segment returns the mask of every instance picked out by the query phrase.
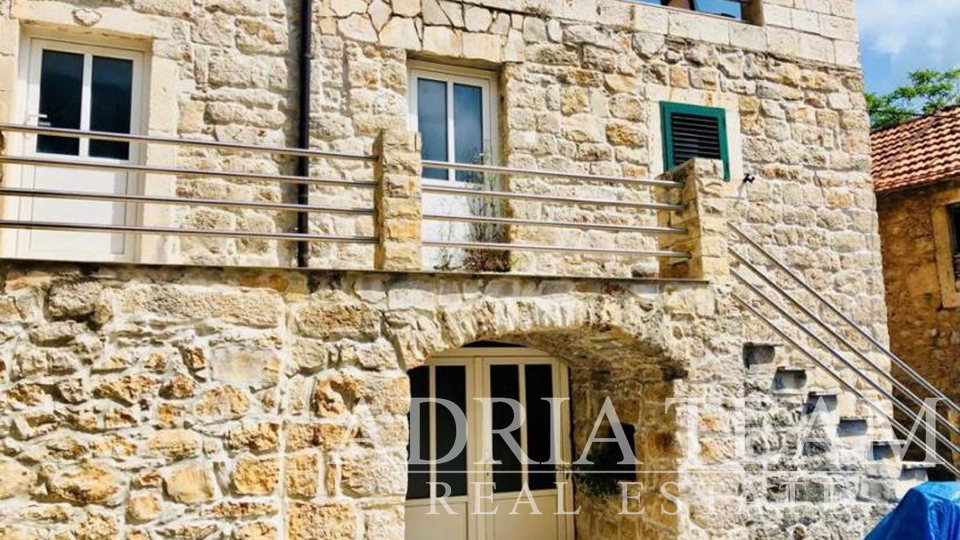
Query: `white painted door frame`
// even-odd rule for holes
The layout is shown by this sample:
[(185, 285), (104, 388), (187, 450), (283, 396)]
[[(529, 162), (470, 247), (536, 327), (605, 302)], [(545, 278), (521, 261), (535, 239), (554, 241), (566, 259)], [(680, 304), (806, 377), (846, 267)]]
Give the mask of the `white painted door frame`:
[[(463, 539), (441, 536), (445, 540), (496, 540), (495, 521), (498, 515), (509, 513), (520, 492), (513, 492), (494, 494), (491, 486), (487, 485), (493, 478), (492, 467), (475, 465), (481, 458), (485, 448), (492, 448), (492, 431), (484, 428), (482, 420), (492, 418), (492, 410), (484, 411), (484, 403), (473, 398), (490, 396), (490, 367), (496, 365), (552, 365), (553, 398), (568, 398), (569, 372), (564, 364), (543, 352), (527, 348), (492, 347), (488, 348), (467, 348), (446, 353), (431, 360), (428, 367), (430, 371), (430, 395), (435, 396), (435, 368), (441, 366), (462, 366), (466, 368), (468, 433), (468, 443), (466, 449), (469, 472), (467, 476), (467, 496), (447, 498), (451, 504), (464, 504), (469, 512), (467, 519), (467, 538)], [(561, 411), (558, 429), (554, 432), (561, 460), (569, 463), (572, 459), (570, 402), (565, 401)], [(536, 499), (554, 494), (563, 501), (565, 513), (573, 510), (573, 490), (571, 480), (560, 470), (556, 481), (565, 483), (561, 493), (551, 489), (532, 492)], [(554, 515), (556, 519), (557, 540), (574, 540), (574, 515)], [(491, 511), (491, 497), (498, 510), (496, 515), (474, 515), (477, 501), (483, 502), (483, 511)], [(525, 369), (519, 369), (519, 380), (521, 403), (525, 403)], [(430, 507), (430, 499), (406, 501), (407, 508)], [(520, 445), (525, 454), (529, 451), (525, 428), (521, 429)], [(435, 433), (436, 405), (431, 403), (430, 432)], [(558, 513), (556, 508), (540, 507), (540, 513), (552, 515)], [(435, 437), (431, 436), (431, 455), (435, 455)], [(431, 481), (435, 481), (435, 470), (431, 475)], [(525, 472), (528, 465), (522, 464)]]

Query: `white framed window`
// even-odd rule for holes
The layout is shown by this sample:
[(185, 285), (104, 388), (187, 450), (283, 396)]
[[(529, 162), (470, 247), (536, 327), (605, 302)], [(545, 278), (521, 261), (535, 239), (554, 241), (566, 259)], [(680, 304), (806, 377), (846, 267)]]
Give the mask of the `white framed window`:
[[(496, 74), (487, 71), (420, 62), (411, 62), (409, 72), (410, 129), (421, 132), (423, 142), (422, 156), (424, 160), (476, 164), (493, 164), (497, 162), (497, 120), (498, 104)], [(424, 167), (423, 177), (428, 180), (474, 183), (480, 177), (476, 173)]]
[[(137, 133), (142, 131), (145, 87), (145, 56), (143, 52), (124, 48), (65, 41), (43, 34), (39, 36), (26, 36), (20, 55), (25, 59), (21, 69), (21, 115), (24, 122), (52, 127), (118, 133)], [(19, 230), (3, 235), (3, 252), (7, 255), (41, 259), (128, 262), (134, 260), (138, 246), (135, 234), (87, 231)], [(4, 214), (19, 220), (100, 226), (131, 225), (139, 222), (140, 209), (135, 204), (121, 201), (73, 200), (56, 197), (20, 197), (5, 203)], [(11, 185), (44, 192), (83, 192), (108, 195), (131, 194), (140, 191), (141, 179), (137, 173), (119, 169), (77, 168), (68, 164), (50, 163), (21, 167), (10, 179)], [(42, 135), (25, 137), (17, 150), (30, 157), (67, 162), (93, 162), (119, 165), (140, 163), (142, 150), (137, 145), (124, 142), (101, 141), (80, 137)]]

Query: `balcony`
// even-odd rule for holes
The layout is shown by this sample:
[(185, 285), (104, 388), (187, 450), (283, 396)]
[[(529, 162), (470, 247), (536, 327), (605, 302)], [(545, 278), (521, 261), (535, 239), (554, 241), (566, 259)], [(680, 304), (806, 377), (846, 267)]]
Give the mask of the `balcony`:
[[(4, 143), (2, 197), (4, 201), (2, 248), (5, 259), (42, 259), (72, 262), (292, 268), (410, 272), (660, 279), (702, 279), (723, 268), (721, 164), (696, 159), (656, 179), (623, 178), (580, 171), (566, 172), (421, 160), (419, 136), (405, 131), (384, 131), (367, 154), (139, 135), (127, 135), (0, 123)], [(86, 159), (36, 151), (38, 138), (96, 140), (130, 145), (129, 160)], [(423, 168), (462, 170), (469, 182), (440, 182), (421, 179)], [(287, 174), (296, 159), (309, 159), (310, 177)]]

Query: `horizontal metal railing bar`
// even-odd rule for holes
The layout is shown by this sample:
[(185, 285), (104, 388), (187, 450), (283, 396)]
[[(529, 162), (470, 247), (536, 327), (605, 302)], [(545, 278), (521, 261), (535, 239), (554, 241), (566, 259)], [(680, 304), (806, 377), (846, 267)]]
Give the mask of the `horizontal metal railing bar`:
[(581, 205), (612, 206), (665, 211), (682, 211), (686, 207), (682, 205), (662, 203), (649, 203), (643, 202), (577, 198), (497, 191), (475, 190), (477, 189), (425, 185), (422, 189), (424, 193), (444, 195), (461, 195), (475, 197), (504, 198), (502, 199), (524, 200)]
[(99, 162), (20, 156), (0, 156), (0, 163), (34, 166), (40, 165), (67, 168), (105, 170), (177, 176), (202, 177), (211, 177), (231, 179), (243, 179), (257, 181), (274, 181), (284, 183), (292, 183), (325, 186), (332, 186), (370, 189), (374, 187), (375, 183), (371, 181), (358, 181), (304, 177), (289, 175), (251, 173), (235, 171), (209, 171), (193, 169)]
[(627, 255), (666, 258), (689, 258), (690, 254), (685, 252), (654, 250), (639, 250), (617, 249), (564, 246), (520, 244), (502, 243), (488, 243), (441, 241), (422, 241), (423, 247), (469, 249), (480, 250), (517, 251), (546, 251), (601, 254)]
[(685, 234), (689, 231), (683, 228), (652, 226), (633, 226), (609, 224), (584, 223), (560, 221), (542, 221), (528, 219), (456, 215), (452, 216), (436, 214), (424, 214), (422, 219), (430, 221), (459, 222), (466, 223), (513, 225), (521, 225), (556, 228), (570, 228), (584, 230), (596, 230), (618, 232), (630, 232), (667, 235), (672, 234)]
[[(767, 295), (743, 276), (739, 271), (733, 270), (731, 274), (789, 322), (797, 328), (852, 371), (872, 388), (889, 401), (909, 418), (915, 421), (919, 419), (919, 415), (901, 401), (892, 393), (851, 362), (808, 328), (782, 306)], [(956, 445), (947, 437), (935, 429), (934, 434), (937, 440), (948, 449), (960, 454), (960, 446)]]
[(632, 178), (602, 175), (594, 175), (582, 173), (565, 173), (558, 171), (550, 171), (496, 166), (447, 162), (432, 160), (423, 160), (422, 164), (424, 169), (449, 169), (463, 171), (537, 177), (615, 183), (627, 185), (648, 186), (654, 186), (670, 188), (683, 187), (683, 183), (666, 180)]
[[(751, 263), (742, 255), (733, 249), (727, 250), (748, 269), (762, 280), (778, 294), (787, 300), (839, 342), (891, 384), (906, 395), (912, 401), (921, 408), (926, 408), (923, 400), (897, 379), (870, 359), (845, 338), (804, 305), (795, 297), (783, 289), (759, 268)], [(951, 421), (934, 409), (933, 411), (938, 421), (942, 422), (951, 431), (960, 438), (960, 429), (953, 425)]]
[(248, 151), (295, 156), (337, 159), (371, 162), (376, 160), (377, 156), (308, 149), (302, 149), (264, 145), (259, 145), (170, 137), (115, 133), (62, 128), (5, 123), (0, 123), (0, 131), (9, 131), (42, 135), (79, 137), (100, 140), (122, 142), (137, 142), (212, 148), (235, 151)]
[(346, 236), (288, 233), (280, 233), (245, 231), (204, 230), (124, 225), (113, 225), (55, 222), (0, 220), (0, 229), (31, 229), (82, 232), (128, 233), (139, 234), (155, 234), (179, 236), (196, 236), (296, 241), (367, 244), (373, 244), (377, 243), (377, 238), (365, 236)]
[[(863, 392), (821, 360), (806, 347), (801, 344), (784, 331), (779, 325), (764, 315), (756, 308), (735, 293), (733, 293), (732, 298), (751, 312), (788, 343), (830, 375), (835, 380), (869, 405), (872, 409), (889, 422), (898, 431), (903, 435), (910, 438), (910, 431), (866, 396)], [(960, 477), (960, 471), (948, 460), (940, 455), (936, 450), (926, 445), (925, 441), (918, 442), (928, 453), (932, 453), (938, 461), (954, 474)]]
[(173, 205), (196, 206), (206, 206), (257, 209), (275, 211), (318, 212), (334, 214), (361, 215), (373, 215), (376, 211), (371, 208), (342, 208), (312, 205), (303, 205), (291, 203), (274, 203), (250, 201), (242, 201), (142, 195), (113, 194), (84, 192), (28, 189), (0, 187), (0, 196), (30, 197), (56, 199), (110, 201), (138, 203), (151, 203)]
[(790, 268), (734, 224), (729, 223), (730, 228), (750, 245), (798, 284), (854, 330), (871, 343), (875, 348), (883, 353), (899, 368), (926, 390), (945, 403), (958, 414), (960, 414), (960, 405), (951, 400), (941, 391), (917, 372), (907, 363), (881, 343), (871, 334), (854, 321), (810, 285)]

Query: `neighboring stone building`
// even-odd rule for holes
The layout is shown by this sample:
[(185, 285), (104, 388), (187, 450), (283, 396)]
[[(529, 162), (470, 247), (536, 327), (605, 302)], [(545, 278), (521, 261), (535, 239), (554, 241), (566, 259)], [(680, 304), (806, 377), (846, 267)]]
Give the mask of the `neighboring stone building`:
[(933, 382), (953, 400), (960, 400), (960, 242), (960, 108), (953, 108), (942, 112), (873, 133), (873, 170), (877, 195), (892, 350), (906, 361), (924, 377)]
[[(628, 539), (861, 538), (924, 468), (885, 458), (893, 432), (856, 395), (877, 398), (877, 389), (825, 354), (790, 348), (736, 301), (735, 294), (780, 320), (738, 279), (728, 248), (750, 251), (727, 224), (743, 229), (884, 342), (888, 331), (853, 0), (727, 2), (721, 15), (620, 0), (316, 0), (310, 24), (300, 24), (300, 3), (289, 0), (0, 0), (0, 118), (3, 122), (155, 136), (151, 145), (3, 126), (3, 284), (0, 296), (0, 539), (390, 539)], [(470, 397), (571, 397), (559, 420), (530, 404), (540, 423), (528, 422), (518, 439), (533, 456), (553, 434), (563, 456), (579, 456), (609, 396), (640, 457), (630, 514), (621, 514), (621, 499), (573, 487), (563, 469), (406, 469), (410, 398), (441, 396), (470, 411), (471, 446), (454, 463), (465, 468), (482, 450), (483, 430)], [(550, 479), (534, 491), (539, 504), (582, 508), (578, 515), (469, 516), (463, 511), (492, 497), (510, 507), (533, 470)], [(428, 516), (423, 476), (448, 480), (459, 516)], [(671, 399), (723, 399), (698, 418)], [(821, 441), (805, 444), (806, 422), (822, 400), (828, 409), (813, 432)], [(444, 420), (434, 411), (426, 446), (441, 446)], [(298, 121), (306, 115), (311, 152), (298, 152)], [(299, 92), (303, 57), (309, 57), (313, 84)], [(378, 462), (373, 432), (398, 464)], [(308, 27), (312, 53), (297, 46)], [(501, 487), (466, 485), (490, 477)], [(478, 204), (470, 189), (493, 192)]]

